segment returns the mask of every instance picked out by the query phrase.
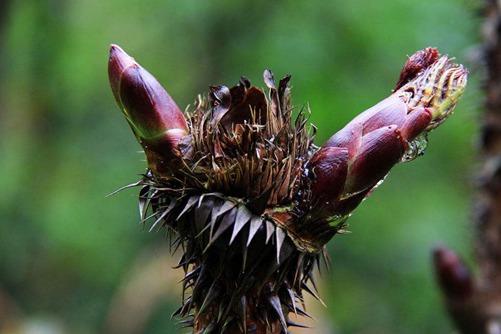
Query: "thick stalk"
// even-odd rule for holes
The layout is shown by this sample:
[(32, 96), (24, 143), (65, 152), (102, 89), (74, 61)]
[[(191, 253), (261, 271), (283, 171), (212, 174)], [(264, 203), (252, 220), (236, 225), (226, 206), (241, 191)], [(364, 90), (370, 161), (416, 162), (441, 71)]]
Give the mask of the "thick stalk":
[(481, 274), (481, 285), (487, 289), (501, 301), (501, 162), (501, 30), (501, 10), (499, 1), (489, 0), (485, 10), (486, 19), (485, 24), (485, 62), (487, 66), (487, 74), (485, 90), (486, 98), (485, 112), (481, 132), (480, 149), (483, 157), (481, 172), (479, 176), (479, 208), (477, 217), (478, 229), (477, 249)]
[(483, 54), (486, 67), (485, 90), (485, 108), (482, 120), (479, 144), (480, 158), (479, 170), (477, 187), (478, 193), (475, 211), (475, 221), (476, 237), (475, 250), (477, 258), (478, 276), (471, 292), (465, 294), (464, 286), (458, 283), (465, 279), (464, 275), (470, 276), (461, 269), (465, 265), (460, 261), (448, 261), (446, 256), (436, 256), (435, 260), (438, 277), (441, 286), (444, 291), (447, 307), (457, 329), (461, 334), (490, 334), (501, 333), (501, 29), (501, 11), (500, 2), (493, 0), (486, 0), (484, 10), (485, 22), (483, 27), (485, 40)]

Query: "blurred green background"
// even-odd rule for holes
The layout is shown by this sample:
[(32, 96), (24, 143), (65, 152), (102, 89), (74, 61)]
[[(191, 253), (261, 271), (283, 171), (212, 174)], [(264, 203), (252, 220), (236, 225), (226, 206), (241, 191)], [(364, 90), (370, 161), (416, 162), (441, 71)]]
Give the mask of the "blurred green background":
[(394, 86), (406, 56), (428, 46), (437, 46), (441, 52), (451, 54), (471, 69), (469, 87), (454, 116), (431, 137), (427, 154), (411, 163), (397, 166), (379, 189), (349, 219), (351, 234), (335, 237), (329, 245), (332, 271), (322, 274), (320, 290), (328, 308), (312, 301), (307, 308), (318, 320), (315, 328), (300, 333), (448, 333), (452, 330), (433, 279), (430, 262), (430, 249), (443, 241), (471, 260), (471, 222), (472, 182), (476, 164), (475, 142), (481, 97), (478, 60), (480, 20), (477, 1), (458, 0), (330, 1), (204, 1), (1, 0), (0, 18), (0, 333), (186, 333), (169, 317), (180, 301), (179, 273), (172, 268), (178, 256), (171, 257), (163, 233), (148, 233), (139, 223), (135, 190), (126, 190), (109, 198), (105, 196), (120, 187), (136, 181), (145, 169), (144, 158), (109, 89), (107, 75), (108, 44), (116, 42), (158, 78), (182, 109), (211, 84), (234, 85), (242, 74), (262, 88), (262, 71), (270, 67), (277, 78), (291, 73), (295, 105), (309, 104), (312, 111), (311, 121), (318, 127), (317, 144), (321, 143), (358, 113), (386, 97)]

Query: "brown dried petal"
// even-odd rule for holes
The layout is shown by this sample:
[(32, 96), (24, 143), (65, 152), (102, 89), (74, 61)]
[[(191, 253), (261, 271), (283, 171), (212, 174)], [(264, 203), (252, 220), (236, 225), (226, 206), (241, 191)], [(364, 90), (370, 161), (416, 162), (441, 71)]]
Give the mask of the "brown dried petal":
[(253, 86), (248, 89), (244, 98), (241, 102), (236, 105), (232, 105), (231, 109), (222, 117), (221, 122), (225, 128), (229, 131), (233, 124), (238, 124), (251, 123), (252, 113), (256, 111), (257, 121), (258, 124), (266, 124), (266, 119), (267, 103), (265, 94), (259, 89)]
[(230, 108), (232, 103), (231, 98), (230, 90), (225, 86), (209, 86), (208, 100), (210, 104), (213, 111), (211, 122), (211, 127), (215, 128), (221, 119), (227, 112)]
[(241, 77), (238, 84), (230, 88), (231, 98), (232, 103), (235, 105), (239, 104), (244, 98), (247, 90), (251, 87), (251, 84), (249, 80), (245, 77)]

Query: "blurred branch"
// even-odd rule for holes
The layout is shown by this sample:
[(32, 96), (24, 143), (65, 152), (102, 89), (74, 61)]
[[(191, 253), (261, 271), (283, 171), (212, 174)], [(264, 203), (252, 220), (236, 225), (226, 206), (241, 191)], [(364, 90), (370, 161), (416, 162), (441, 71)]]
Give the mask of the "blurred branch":
[(438, 282), (444, 294), (446, 302), (447, 309), (457, 328), (464, 334), (469, 333), (484, 334), (491, 333), (486, 331), (487, 327), (488, 318), (483, 307), (482, 301), (483, 297), (478, 293), (477, 288), (474, 284), (473, 279), (466, 265), (460, 257), (453, 251), (445, 247), (438, 247), (434, 252), (434, 264)]
[(496, 334), (501, 333), (501, 8), (501, 4), (494, 0), (486, 0), (483, 14), (485, 20), (483, 28), (485, 39), (483, 53), (484, 60), (486, 67), (485, 90), (486, 104), (481, 126), (480, 143), (481, 162), (479, 167), (478, 184), (478, 196), (475, 210), (476, 248), (478, 275), (476, 282), (472, 282), (468, 270), (461, 259), (453, 252), (444, 248), (440, 248), (435, 251), (435, 267), (438, 281), (444, 293), (447, 307), (458, 331), (463, 334)]

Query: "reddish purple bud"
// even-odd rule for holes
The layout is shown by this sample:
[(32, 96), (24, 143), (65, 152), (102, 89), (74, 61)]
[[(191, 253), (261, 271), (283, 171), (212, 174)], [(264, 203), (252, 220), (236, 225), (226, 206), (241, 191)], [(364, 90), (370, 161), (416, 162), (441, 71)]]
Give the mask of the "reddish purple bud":
[(348, 168), (348, 151), (346, 148), (336, 147), (323, 147), (315, 154), (310, 163), (313, 167), (311, 170), (315, 177), (316, 182), (312, 183), (311, 190), (312, 194), (318, 194), (315, 199), (314, 206), (318, 208), (331, 208), (337, 205), (337, 199), (341, 197), (345, 186), (345, 180), (347, 176)]
[(152, 138), (170, 130), (176, 130), (187, 133), (188, 129), (183, 115), (177, 105), (165, 90), (153, 76), (130, 57), (118, 46), (112, 45), (110, 49), (109, 74), (110, 84), (114, 95), (135, 133), (142, 138)]
[(129, 124), (146, 153), (150, 168), (160, 173), (168, 171), (177, 164), (171, 159), (180, 157), (178, 146), (178, 141), (189, 133), (185, 118), (177, 105), (165, 90), (153, 76), (120, 48), (114, 44), (110, 48), (110, 55), (108, 71), (111, 88), (116, 100)]
[(342, 198), (337, 204), (333, 211), (336, 216), (342, 217), (346, 217), (353, 211), (354, 211), (363, 200), (368, 197), (374, 188), (369, 188), (359, 193), (346, 197)]
[[(355, 158), (355, 155), (359, 150), (362, 140), (363, 134), (363, 124), (356, 122), (350, 122), (350, 123), (331, 137), (322, 147), (340, 147), (348, 149), (348, 160), (351, 161)], [(314, 163), (313, 160), (311, 164), (313, 166), (317, 163), (321, 162), (321, 158), (316, 158)]]
[(435, 48), (429, 47), (417, 52), (410, 57), (408, 59), (401, 72), (400, 78), (394, 90), (394, 92), (396, 91), (407, 83), (412, 80), (419, 74), (427, 68), (431, 66), (439, 57), (439, 51)]
[(130, 120), (137, 130), (139, 135), (144, 138), (151, 138), (170, 130), (188, 131), (184, 117), (182, 113), (176, 104), (154, 77), (140, 66), (136, 65), (127, 69), (123, 74), (120, 82), (119, 91), (122, 105)]
[(329, 147), (352, 145), (350, 143), (355, 135), (365, 135), (379, 128), (391, 125), (395, 125), (400, 126), (404, 121), (408, 111), (408, 107), (398, 96), (392, 95), (374, 106), (366, 110), (357, 116), (342, 129), (332, 136), (323, 146), (331, 146)]
[(401, 125), (400, 130), (403, 136), (407, 141), (411, 141), (423, 132), (428, 126), (432, 120), (432, 114), (430, 110), (426, 108), (419, 107), (411, 111), (406, 118), (404, 123)]
[(344, 195), (349, 195), (361, 192), (373, 187), (381, 180), (385, 177), (392, 167), (400, 161), (406, 150), (406, 143), (396, 125), (391, 125), (371, 132), (367, 135), (363, 137), (361, 146), (356, 155), (356, 159), (350, 166), (345, 188)]
[(452, 298), (465, 299), (471, 297), (473, 293), (474, 287), (473, 281), (470, 273), (467, 267), (460, 257), (453, 251), (443, 246), (435, 247), (433, 254), (434, 264), (437, 280), (441, 288), (448, 298)]
[[(408, 93), (402, 92), (390, 96), (362, 113), (356, 117), (342, 129), (335, 134), (323, 145), (321, 151), (314, 154), (310, 166), (313, 170), (318, 165), (324, 170), (329, 170), (326, 166), (330, 158), (330, 151), (322, 151), (322, 149), (329, 148), (347, 149), (348, 159), (346, 163), (349, 167), (346, 175), (337, 173), (329, 176), (325, 173), (321, 178), (316, 178), (312, 183), (312, 190), (313, 202), (330, 202), (329, 214), (343, 217), (356, 207), (387, 174), (394, 165), (402, 161), (410, 160), (406, 154), (415, 150), (415, 141), (419, 135), (426, 134), (434, 115), (429, 108), (408, 106)], [(344, 189), (340, 195), (335, 191), (327, 191), (327, 196), (319, 191), (332, 185), (336, 189), (344, 182)], [(326, 183), (321, 186), (316, 183)]]
[(126, 54), (119, 46), (112, 44), (110, 48), (110, 55), (108, 67), (108, 71), (110, 84), (113, 94), (117, 103), (122, 107), (118, 91), (119, 91), (119, 83), (123, 72), (127, 68), (137, 64), (134, 59)]

